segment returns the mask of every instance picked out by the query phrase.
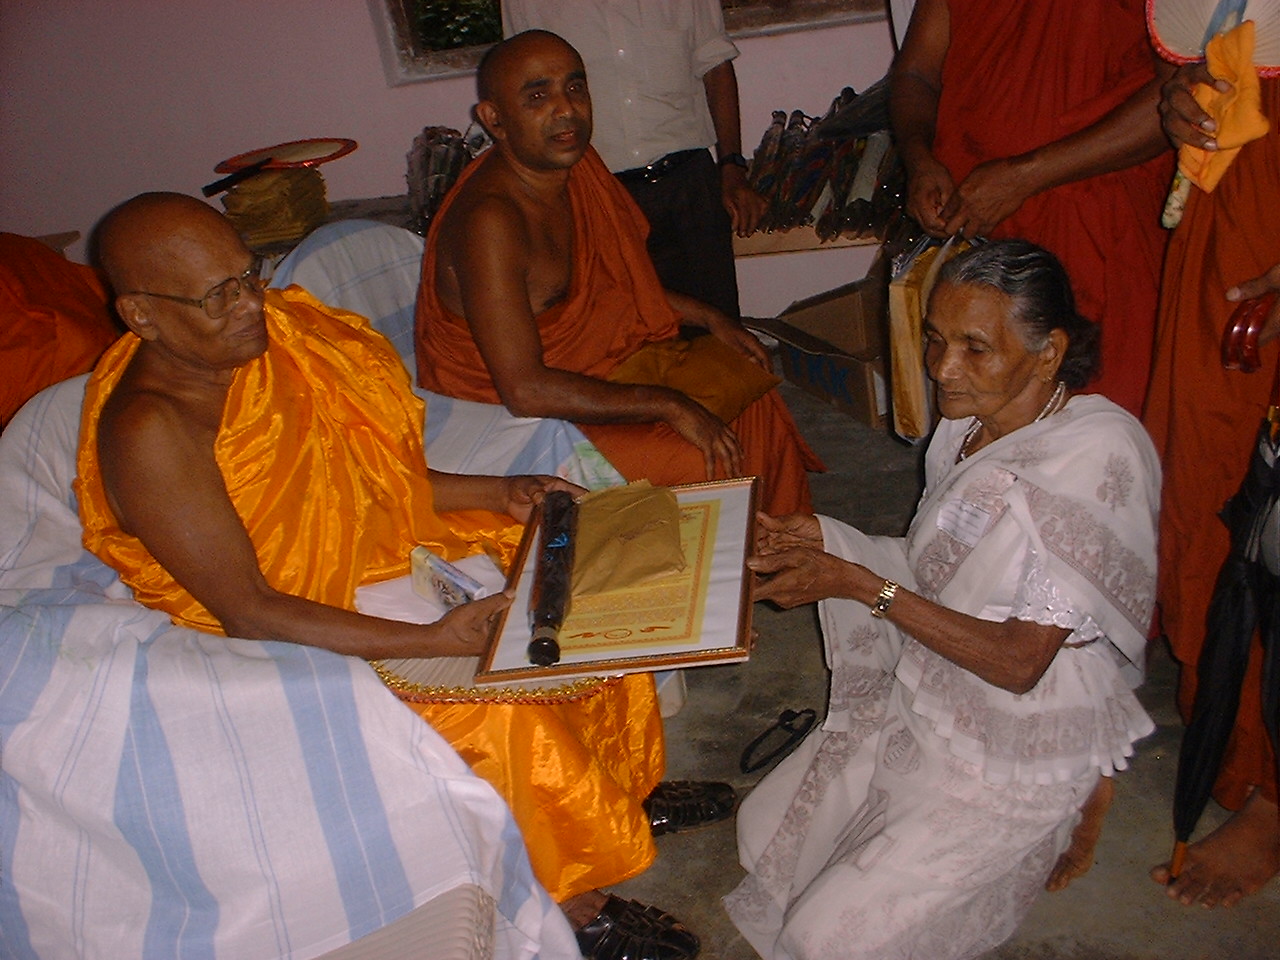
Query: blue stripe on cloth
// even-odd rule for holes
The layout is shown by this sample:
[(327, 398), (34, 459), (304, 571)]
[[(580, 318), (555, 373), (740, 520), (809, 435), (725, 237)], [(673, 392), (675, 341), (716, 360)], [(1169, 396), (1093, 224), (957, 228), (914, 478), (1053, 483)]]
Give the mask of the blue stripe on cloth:
[(425, 402), (427, 411), (424, 432), (424, 445), (429, 448), (434, 441), (440, 436), (449, 420), (454, 404), (454, 399), (443, 395), (436, 394), (415, 386), (413, 392)]
[(272, 642), (264, 644), (277, 664), (295, 724), (314, 799), (317, 816), (325, 836), (353, 939), (366, 935), (410, 911), (414, 906), (412, 891), (391, 830), (389, 819), (377, 787), (367, 746), (361, 733), (350, 665), (345, 657), (310, 647)]
[(533, 474), (555, 474), (563, 463), (570, 460), (576, 452), (574, 443), (567, 435), (562, 421), (548, 419), (540, 422), (525, 445), (515, 457), (506, 471), (508, 475)]
[(115, 825), (135, 850), (153, 888), (152, 909), (147, 919), (142, 951), (145, 957), (178, 957), (189, 960), (214, 957), (214, 937), (219, 921), (219, 904), (201, 879), (186, 822), (185, 812), (174, 764), (160, 719), (147, 690), (149, 643), (139, 650), (135, 664), (129, 722), (125, 735), (113, 814)]
[(35, 704), (46, 687), (59, 651), (59, 641), (74, 611), (70, 608), (38, 607), (29, 610), (0, 605), (0, 956), (17, 959), (35, 957), (12, 870), (17, 839), (19, 784), (3, 767), (3, 749), (16, 727), (28, 719)]
[[(3, 747), (18, 727), (30, 719), (34, 707), (49, 685), (56, 664), (63, 655), (63, 638), (80, 605), (103, 603), (105, 588), (117, 579), (117, 574), (86, 550), (75, 562), (54, 568), (50, 573), (51, 588), (6, 592), (6, 598), (15, 604), (0, 604), (0, 865), (13, 865), (19, 818), (17, 807), (18, 783), (3, 767)], [(0, 957), (31, 955), (31, 949), (11, 870), (0, 868)], [(73, 741), (82, 745), (100, 706), (100, 698), (116, 647), (104, 649), (105, 659), (85, 675), (93, 681)], [(50, 782), (50, 799), (59, 803), (76, 766), (77, 750), (71, 750)], [(85, 875), (81, 872), (68, 896), (69, 925), (78, 930), (83, 918), (79, 905)], [(72, 658), (84, 658), (84, 651), (74, 651)]]
[[(60, 390), (56, 387), (42, 391), (28, 401), (21, 411), (24, 419), (22, 429), (10, 429), (2, 435), (6, 446), (20, 444), (17, 454), (7, 453), (16, 462), (35, 468), (43, 460), (40, 453), (42, 430), (50, 416), (50, 411)], [(30, 544), (38, 527), (31, 519), (39, 515), (39, 499), (47, 492), (32, 479), (31, 473), (24, 473), (19, 478), (23, 485), (22, 491), (23, 509), (19, 515), (5, 519), (6, 524), (12, 524), (7, 532), (11, 535), (19, 523), (26, 519), (26, 528), (19, 537), (13, 539), (10, 548), (0, 556), (0, 569), (6, 569), (17, 563)], [(74, 496), (68, 484), (67, 496), (72, 510), (76, 510)], [(27, 420), (32, 421), (29, 428), (25, 427)]]
[(535, 880), (527, 859), (522, 835), (513, 818), (509, 816), (506, 821), (502, 837), (503, 865), (502, 887), (498, 899), (498, 914), (513, 919), (517, 917), (522, 907), (531, 900), (536, 900)]

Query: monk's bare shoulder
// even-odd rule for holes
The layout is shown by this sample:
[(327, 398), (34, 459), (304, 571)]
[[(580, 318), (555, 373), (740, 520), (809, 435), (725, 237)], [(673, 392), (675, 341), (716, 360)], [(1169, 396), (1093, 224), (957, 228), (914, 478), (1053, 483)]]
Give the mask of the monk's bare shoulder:
[(192, 398), (123, 381), (104, 405), (98, 424), (98, 452), (104, 483), (110, 504), (123, 528), (129, 530), (129, 517), (137, 502), (138, 491), (145, 489), (152, 498), (170, 483), (188, 484), (217, 470), (213, 448), (221, 409), (213, 412)]
[(462, 312), (462, 277), (474, 278), (473, 282), (486, 285), (496, 282), (503, 276), (524, 278), (528, 269), (529, 254), (533, 241), (528, 212), (511, 193), (500, 185), (476, 176), (451, 205), (440, 225), (435, 279), (440, 298), (451, 311)]
[(527, 248), (531, 233), (527, 212), (514, 196), (494, 185), (472, 183), (455, 201), (446, 213), (440, 232), (440, 255), (455, 260), (469, 248), (495, 243), (515, 249)]

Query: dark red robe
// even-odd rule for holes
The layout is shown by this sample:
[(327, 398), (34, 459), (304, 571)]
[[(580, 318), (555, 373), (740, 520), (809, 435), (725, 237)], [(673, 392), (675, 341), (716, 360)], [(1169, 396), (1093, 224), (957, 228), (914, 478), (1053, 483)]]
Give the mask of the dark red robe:
[[(1183, 668), (1178, 702), (1186, 718), (1194, 696), (1196, 665), (1205, 634), (1205, 620), (1217, 573), (1228, 552), (1228, 533), (1217, 514), (1243, 480), (1259, 425), (1267, 409), (1280, 343), (1272, 342), (1261, 349), (1261, 370), (1251, 374), (1223, 369), (1219, 355), (1222, 332), (1235, 306), (1223, 297), (1229, 287), (1261, 275), (1280, 260), (1280, 130), (1280, 80), (1262, 80), (1262, 109), (1273, 125), (1269, 135), (1245, 145), (1212, 194), (1193, 189), (1181, 223), (1171, 238), (1164, 275), (1155, 360), (1145, 422), (1163, 456), (1164, 481), (1160, 531), (1160, 605), (1163, 627)], [(1274, 802), (1276, 798), (1276, 766), (1261, 718), (1260, 645), (1255, 641), (1236, 724), (1214, 795), (1226, 807), (1238, 810), (1255, 784)]]
[[(1154, 77), (1154, 64), (1145, 26), (1142, 0), (950, 0), (950, 43), (945, 62), (933, 152), (958, 184), (981, 162), (1018, 155), (1074, 133), (1095, 123)], [(1022, 237), (1047, 248), (1062, 260), (1073, 282), (1080, 313), (1102, 324), (1102, 374), (1088, 389), (1103, 394), (1138, 416), (1148, 384), (1161, 265), (1167, 236), (1158, 222), (1173, 171), (1172, 152), (1135, 167), (1066, 184), (1032, 197), (991, 233), (996, 237)]]

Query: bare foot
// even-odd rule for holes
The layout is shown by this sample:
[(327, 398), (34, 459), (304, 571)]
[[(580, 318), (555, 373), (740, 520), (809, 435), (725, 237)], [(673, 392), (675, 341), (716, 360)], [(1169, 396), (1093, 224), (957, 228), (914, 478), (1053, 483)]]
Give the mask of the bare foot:
[(585, 893), (576, 895), (561, 903), (560, 907), (565, 914), (574, 930), (578, 930), (595, 918), (600, 912), (608, 898), (601, 890), (592, 890)]
[(1152, 869), (1151, 876), (1154, 881), (1166, 886), (1167, 895), (1186, 905), (1199, 903), (1206, 907), (1232, 907), (1244, 896), (1258, 890), (1280, 871), (1280, 811), (1255, 788), (1242, 808), (1209, 835), (1188, 847), (1182, 871), (1176, 879), (1171, 878), (1168, 862)]
[(1114, 793), (1114, 780), (1108, 776), (1102, 776), (1081, 809), (1082, 818), (1073, 831), (1069, 846), (1058, 859), (1045, 885), (1046, 891), (1055, 892), (1066, 888), (1072, 880), (1084, 875), (1094, 864), (1094, 851), (1100, 836), (1105, 816), (1112, 802)]

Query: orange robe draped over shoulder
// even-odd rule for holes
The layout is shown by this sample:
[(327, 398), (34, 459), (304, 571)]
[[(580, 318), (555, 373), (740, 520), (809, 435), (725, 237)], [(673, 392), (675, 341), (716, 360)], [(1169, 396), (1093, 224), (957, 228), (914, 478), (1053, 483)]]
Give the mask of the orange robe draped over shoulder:
[[(570, 173), (569, 190), (574, 216), (573, 272), (567, 299), (537, 317), (545, 365), (602, 379), (646, 343), (669, 339), (678, 334), (678, 317), (669, 304), (644, 245), (649, 226), (631, 198), (591, 149)], [(484, 157), (466, 169), (437, 214), (426, 244), (416, 319), (416, 351), (420, 384), (429, 390), (467, 400), (496, 403), (501, 400), (465, 319), (445, 310), (434, 287), (439, 223), (469, 178), (490, 158)], [(762, 507), (774, 515), (812, 509), (806, 469), (822, 469), (821, 463), (804, 441), (775, 389), (750, 405), (731, 425), (743, 449), (743, 473), (762, 477)], [(579, 425), (587, 436), (628, 481), (644, 478), (660, 486), (707, 480), (703, 454), (664, 423)]]
[[(1024, 153), (1089, 127), (1155, 77), (1141, 0), (947, 0), (950, 11), (950, 42), (944, 65), (933, 152), (958, 186), (980, 163)], [(1101, 393), (1139, 416), (1149, 379), (1159, 281), (1166, 236), (1158, 221), (1173, 171), (1173, 153), (1169, 152), (1143, 164), (1056, 187), (1032, 197), (992, 231), (992, 237), (1021, 237), (1046, 247), (1062, 261), (1072, 281), (1080, 313), (1101, 324), (1102, 372), (1088, 390)]]
[[(265, 297), (269, 344), (266, 354), (238, 368), (227, 398), (214, 453), (233, 503), (249, 534), (265, 577), (275, 589), (352, 610), (356, 586), (408, 572), (408, 550), (421, 542), (454, 559), (493, 543), (509, 555), (522, 530), (505, 517), (480, 511), (436, 514), (422, 443), (424, 410), (394, 349), (358, 315), (330, 309), (295, 287)], [(571, 701), (553, 704), (422, 704), (413, 706), (504, 796), (517, 818), (539, 880), (558, 899), (633, 876), (651, 863), (655, 850), (642, 802), (659, 780), (663, 769), (662, 730), (651, 677), (645, 675), (610, 681)], [(97, 425), (101, 410), (140, 345), (129, 333), (108, 350), (90, 378), (83, 413), (76, 485), (86, 547), (116, 569), (141, 602), (167, 611), (177, 622), (220, 633), (218, 621), (170, 577), (139, 541), (121, 530), (107, 503), (98, 460)]]
[[(1261, 370), (1252, 374), (1223, 369), (1220, 351), (1221, 335), (1235, 306), (1223, 296), (1234, 285), (1261, 275), (1280, 261), (1280, 219), (1275, 213), (1280, 194), (1280, 80), (1262, 79), (1262, 109), (1272, 124), (1268, 135), (1245, 145), (1211, 195), (1194, 188), (1168, 249), (1157, 335), (1157, 347), (1145, 422), (1163, 456), (1164, 486), (1160, 523), (1159, 600), (1163, 626), (1182, 669), (1179, 704), (1187, 718), (1193, 701), (1198, 657), (1205, 638), (1207, 608), (1219, 569), (1228, 552), (1228, 532), (1217, 514), (1243, 481), (1255, 442), (1257, 429), (1266, 413), (1280, 344), (1274, 341), (1261, 348)], [(1236, 724), (1214, 794), (1225, 807), (1239, 809), (1253, 784), (1274, 802), (1276, 798), (1276, 767), (1261, 716), (1260, 643), (1255, 637)]]

